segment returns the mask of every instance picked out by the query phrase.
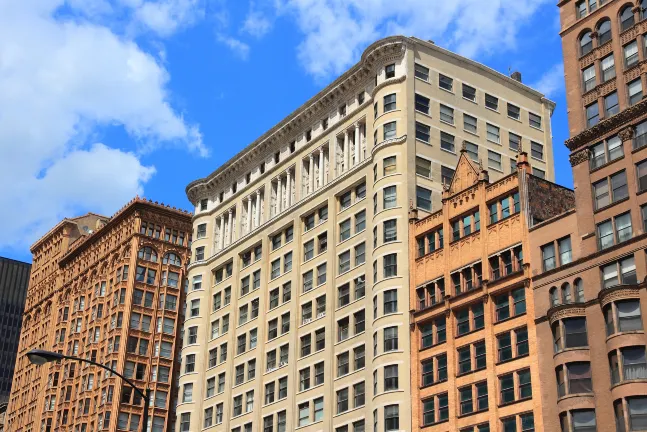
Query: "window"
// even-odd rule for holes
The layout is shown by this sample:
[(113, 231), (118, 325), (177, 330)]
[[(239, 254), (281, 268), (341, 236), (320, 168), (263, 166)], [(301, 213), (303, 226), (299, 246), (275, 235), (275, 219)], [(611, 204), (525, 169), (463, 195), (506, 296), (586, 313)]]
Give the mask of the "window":
[(439, 87), (448, 91), (453, 91), (454, 87), (454, 79), (449, 77), (442, 74), (438, 74), (438, 85)]
[(531, 144), (531, 156), (536, 159), (543, 160), (544, 154), (544, 148), (543, 144), (532, 141)]
[(612, 54), (601, 60), (602, 77), (602, 81), (605, 82), (616, 77), (615, 69), (615, 66), (613, 54)]
[(340, 223), (340, 240), (338, 241), (342, 242), (350, 238), (351, 234), (351, 220), (350, 218)]
[(444, 186), (445, 185), (451, 184), (455, 171), (454, 169), (448, 167), (442, 166), (441, 167), (441, 182)]
[(383, 256), (384, 262), (384, 278), (392, 277), (397, 276), (397, 254), (389, 254)]
[(592, 49), (593, 45), (590, 31), (586, 31), (585, 33), (580, 36), (580, 55), (582, 56), (589, 53)]
[(424, 124), (419, 122), (416, 122), (416, 139), (428, 144), (430, 143), (430, 126)]
[(365, 211), (361, 211), (355, 215), (355, 233), (358, 233), (364, 230), (366, 226), (366, 213)]
[(391, 94), (384, 96), (383, 102), (384, 110), (385, 113), (396, 109), (396, 95), (394, 94)]
[(529, 112), (529, 125), (534, 128), (541, 129), (541, 116), (538, 115), (531, 112)]
[(609, 117), (613, 115), (618, 113), (619, 111), (618, 98), (617, 93), (615, 91), (604, 97), (605, 117)]
[(596, 66), (592, 65), (582, 70), (583, 90), (585, 92), (587, 92), (595, 87), (596, 83), (596, 78), (595, 67)]
[(424, 188), (420, 186), (416, 186), (416, 207), (422, 209), (426, 211), (431, 211), (432, 208), (431, 195), (432, 194), (431, 190)]
[(362, 242), (362, 243), (354, 247), (355, 253), (355, 266), (359, 266), (365, 262), (365, 243)]
[(385, 209), (394, 208), (397, 204), (396, 190), (396, 186), (390, 186), (383, 189), (383, 208)]
[(463, 83), (462, 88), (463, 98), (467, 99), (474, 102), (476, 101), (476, 89), (468, 85)]
[[(422, 176), (426, 178), (431, 178), (431, 161), (428, 160), (420, 157), (416, 157), (416, 174)], [(646, 181), (646, 187), (647, 185), (647, 179)], [(646, 173), (647, 175), (647, 170)]]
[(627, 6), (623, 8), (620, 14), (621, 29), (619, 30), (622, 31), (626, 30), (634, 25), (635, 20), (633, 11), (631, 6)]
[(416, 63), (414, 67), (414, 73), (416, 78), (419, 78), (424, 81), (429, 81), (429, 68), (424, 66), (417, 63)]
[(398, 351), (398, 327), (388, 327), (384, 329), (384, 352), (394, 351)]
[(571, 241), (570, 236), (563, 238), (558, 240), (559, 255), (560, 261), (560, 265), (564, 265), (570, 263), (572, 260), (572, 254)]
[[(503, 404), (513, 402), (516, 400), (520, 400), (528, 398), (532, 396), (531, 389), (531, 385), (530, 370), (528, 369), (512, 373), (506, 374), (499, 377), (500, 401)], [(517, 390), (515, 393), (515, 379), (514, 375), (517, 375), (516, 379), (517, 383)]]
[[(609, 177), (593, 184), (593, 193), (595, 201), (595, 208), (596, 210), (628, 197), (628, 190), (626, 180), (626, 174), (624, 170)], [(609, 181), (611, 185), (611, 194), (610, 192)]]
[(488, 150), (488, 167), (499, 171), (502, 171), (502, 160), (501, 155), (491, 150)]
[(390, 64), (385, 66), (385, 78), (387, 79), (396, 77), (395, 76), (395, 64)]
[(591, 170), (599, 167), (624, 155), (621, 139), (617, 136), (613, 136), (605, 141), (596, 144), (589, 149), (591, 154), (590, 159)]
[(470, 115), (464, 113), (463, 116), (464, 126), (463, 126), (465, 131), (475, 134), (477, 133), (477, 119), (474, 117)]
[(499, 140), (501, 139), (499, 127), (487, 123), (487, 139), (492, 142), (498, 144), (502, 141)]
[(440, 121), (450, 124), (454, 125), (454, 109), (450, 107), (441, 104), (440, 107)]
[(388, 405), (384, 407), (384, 431), (395, 431), (400, 429), (399, 422), (399, 405)]
[(398, 290), (394, 289), (384, 291), (383, 296), (384, 300), (383, 309), (383, 314), (385, 315), (393, 313), (397, 313), (398, 309), (397, 304), (397, 291)]
[(392, 220), (388, 220), (383, 223), (383, 232), (384, 236), (383, 239), (384, 243), (392, 242), (397, 240), (397, 220), (393, 219)]
[(567, 348), (574, 348), (588, 346), (586, 319), (582, 317), (576, 317), (572, 318), (566, 318), (560, 321), (553, 323), (552, 327), (554, 342), (554, 348), (555, 352), (559, 352)]
[(441, 131), (440, 134), (441, 148), (450, 152), (455, 152), (455, 137), (452, 135)]
[(499, 101), (497, 97), (490, 95), (486, 93), (485, 96), (485, 104), (487, 108), (497, 111), (498, 109), (498, 101)]
[(558, 392), (558, 396), (561, 397), (570, 394), (592, 393), (592, 376), (589, 362), (574, 362), (558, 366), (556, 369), (556, 375)]
[(642, 100), (643, 95), (642, 90), (642, 83), (640, 78), (630, 82), (627, 86), (628, 89), (629, 105), (633, 105), (637, 103)]
[(384, 367), (384, 391), (396, 390), (399, 388), (398, 379), (398, 365), (390, 365)]
[(396, 123), (394, 120), (393, 122), (385, 123), (383, 126), (383, 139), (386, 140), (391, 139), (396, 137)]
[(394, 156), (389, 156), (391, 157), (384, 158), (383, 161), (383, 176), (385, 176), (396, 173), (396, 157)]
[(520, 108), (508, 102), (507, 105), (507, 113), (508, 117), (518, 120), (520, 119)]
[(617, 332), (639, 331), (643, 329), (640, 305), (639, 301), (636, 299), (634, 300), (624, 300), (614, 302), (605, 306), (604, 311), (606, 324), (607, 336), (609, 336)]
[(624, 56), (625, 62), (625, 67), (628, 68), (636, 64), (639, 60), (638, 55), (638, 49), (637, 42), (633, 41), (623, 47)]
[(643, 192), (643, 191), (647, 190), (647, 160), (644, 160), (636, 165), (638, 185), (639, 192)]
[(591, 127), (597, 125), (600, 120), (600, 115), (597, 101), (586, 107), (586, 127)]
[(429, 114), (430, 100), (430, 99), (421, 95), (416, 93), (415, 96), (415, 107), (416, 111), (418, 111), (428, 115)]

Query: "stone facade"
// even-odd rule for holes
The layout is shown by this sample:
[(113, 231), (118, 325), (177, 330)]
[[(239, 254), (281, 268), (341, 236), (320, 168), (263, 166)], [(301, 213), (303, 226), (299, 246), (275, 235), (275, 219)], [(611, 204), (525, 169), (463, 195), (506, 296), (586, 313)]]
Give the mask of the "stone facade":
[(172, 428), (176, 392), (173, 385), (178, 367), (175, 355), (181, 347), (179, 336), (182, 318), (183, 287), (191, 233), (191, 216), (185, 212), (140, 199), (134, 199), (111, 218), (90, 214), (77, 218), (64, 220), (32, 246), (33, 266), (25, 309), (13, 386), (6, 417), (7, 429), (13, 431), (44, 431), (139, 430), (144, 403), (120, 379), (92, 366), (66, 361), (38, 366), (31, 364), (25, 354), (33, 348), (45, 349), (101, 362), (124, 374), (143, 389), (150, 389), (152, 393), (150, 419), (152, 431), (162, 432)]
[(641, 2), (611, 1), (559, 2), (571, 138), (565, 143), (569, 149), (575, 189), (574, 209), (532, 226), (529, 237), (534, 291), (539, 373), (543, 387), (541, 401), (545, 429), (573, 432), (581, 429), (604, 431), (643, 430), (645, 426), (642, 415), (647, 405), (647, 362), (645, 355), (646, 340), (644, 331), (647, 294), (644, 281), (647, 274), (646, 247), (647, 199), (644, 193), (647, 185), (647, 102), (641, 98), (646, 82), (644, 33), (647, 23)]
[[(194, 221), (195, 238), (189, 277), (201, 284), (187, 293), (187, 308), (194, 311), (185, 321), (185, 342), (181, 353), (183, 364), (196, 364), (180, 374), (177, 431), (250, 431), (363, 431), (411, 430), (409, 339), (409, 251), (407, 225), (409, 203), (413, 201), (420, 215), (434, 214), (442, 205), (443, 187), (452, 177), (462, 146), (472, 159), (487, 161), (493, 181), (517, 172), (516, 159), (518, 148), (535, 151), (531, 169), (537, 174), (553, 180), (550, 116), (555, 104), (521, 83), (423, 40), (397, 36), (377, 41), (366, 49), (359, 63), (209, 176), (187, 185), (187, 195), (196, 207)], [(186, 339), (187, 333), (197, 335), (189, 344)], [(469, 254), (468, 246), (456, 253)]]

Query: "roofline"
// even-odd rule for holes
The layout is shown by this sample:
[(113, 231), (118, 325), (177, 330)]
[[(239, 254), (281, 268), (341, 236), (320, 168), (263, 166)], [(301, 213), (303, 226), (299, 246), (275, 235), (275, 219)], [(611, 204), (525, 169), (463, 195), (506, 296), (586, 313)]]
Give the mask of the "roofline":
[(445, 48), (439, 46), (434, 43), (420, 39), (416, 37), (410, 37), (410, 39), (425, 46), (430, 49), (435, 50), (455, 59), (469, 64), (479, 69), (485, 73), (493, 75), (509, 84), (517, 87), (520, 89), (528, 92), (534, 96), (538, 97), (541, 101), (547, 103), (553, 111), (557, 103), (549, 99), (542, 93), (535, 89), (523, 83), (513, 79), (509, 76), (489, 67), (484, 64), (458, 54)]
[(19, 264), (20, 265), (28, 266), (31, 267), (32, 265), (32, 263), (27, 262), (18, 260), (11, 258), (0, 256), (0, 260), (4, 260)]
[[(77, 225), (68, 218), (64, 218), (43, 235), (34, 243), (32, 245), (29, 250), (33, 255), (36, 249), (44, 242), (54, 235), (58, 230), (62, 228), (66, 225)], [(106, 219), (108, 217), (100, 216)]]
[(197, 179), (189, 183), (185, 188), (185, 192), (190, 202), (195, 205), (197, 200), (196, 194), (200, 193), (195, 189), (199, 186), (206, 186), (215, 179), (228, 172), (233, 173), (237, 168), (232, 167), (263, 143), (270, 145), (277, 135), (292, 133), (292, 122), (296, 120), (318, 105), (325, 105), (335, 99), (334, 91), (346, 91), (355, 85), (359, 78), (347, 83), (356, 73), (361, 73), (364, 67), (367, 73), (373, 66), (372, 62), (380, 55), (380, 51), (392, 47), (396, 51), (399, 44), (402, 50), (419, 44), (471, 65), (485, 73), (503, 81), (538, 98), (542, 103), (546, 103), (550, 108), (552, 117), (556, 103), (546, 98), (543, 94), (532, 88), (476, 61), (467, 58), (429, 42), (413, 37), (398, 35), (377, 40), (364, 50), (359, 61), (352, 66), (331, 83), (305, 102), (258, 138), (248, 145), (206, 177)]
[(58, 261), (60, 267), (76, 256), (92, 244), (106, 232), (110, 228), (114, 226), (133, 211), (139, 208), (150, 208), (160, 213), (164, 213), (168, 216), (178, 219), (185, 219), (189, 225), (192, 221), (192, 215), (187, 211), (182, 210), (139, 197), (136, 197), (119, 210), (109, 219), (105, 225), (92, 233), (79, 239)]

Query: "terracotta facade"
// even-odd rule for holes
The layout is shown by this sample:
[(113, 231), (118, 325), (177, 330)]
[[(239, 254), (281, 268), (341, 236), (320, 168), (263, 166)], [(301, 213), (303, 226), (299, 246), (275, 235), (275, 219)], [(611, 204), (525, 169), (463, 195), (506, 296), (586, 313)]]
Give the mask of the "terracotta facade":
[(137, 430), (143, 411), (143, 403), (120, 378), (92, 366), (67, 360), (40, 366), (32, 365), (25, 354), (34, 347), (94, 360), (121, 372), (142, 389), (151, 389), (150, 429), (159, 432), (172, 428), (176, 393), (173, 386), (179, 365), (175, 357), (181, 346), (180, 331), (183, 311), (185, 271), (191, 237), (191, 217), (188, 213), (141, 199), (134, 199), (111, 218), (90, 214), (77, 218), (64, 220), (32, 246), (33, 266), (25, 309), (14, 379), (6, 420), (7, 429), (13, 431), (54, 431)]
[(560, 214), (574, 202), (573, 192), (532, 175), (527, 153), (518, 154), (518, 171), (490, 184), (487, 171), (473, 163), (463, 149), (452, 183), (444, 192), (442, 210), (419, 220), (416, 209), (410, 213), (410, 269), (412, 274), (410, 287), (411, 349), (412, 430), (470, 432), (544, 430), (538, 357), (538, 342), (535, 335), (534, 298), (531, 282), (529, 228), (538, 221)]

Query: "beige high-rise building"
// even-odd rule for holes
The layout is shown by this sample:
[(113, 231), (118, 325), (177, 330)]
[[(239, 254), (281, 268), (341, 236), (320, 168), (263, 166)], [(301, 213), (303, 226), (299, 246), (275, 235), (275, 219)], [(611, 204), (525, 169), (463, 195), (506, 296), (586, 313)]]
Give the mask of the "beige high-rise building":
[(550, 119), (555, 104), (521, 83), (519, 73), (514, 79), (423, 40), (392, 36), (369, 45), (356, 65), (213, 173), (188, 185), (187, 194), (196, 208), (188, 293), (177, 410), (178, 431), (365, 431), (411, 431), (410, 345), (408, 209), (415, 204), (421, 217), (441, 208), (443, 183), (449, 183), (461, 149), (487, 169), (493, 182), (517, 169), (515, 159), (519, 146), (530, 154), (532, 174), (554, 180)]

